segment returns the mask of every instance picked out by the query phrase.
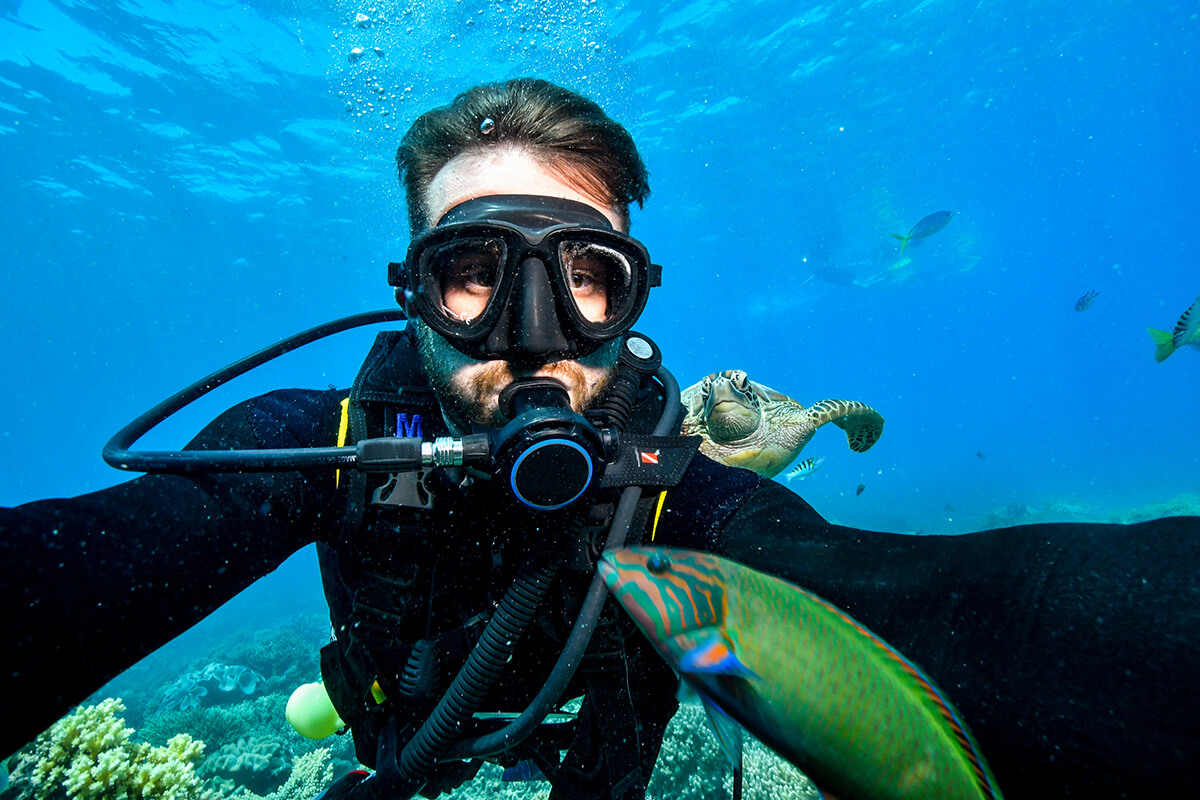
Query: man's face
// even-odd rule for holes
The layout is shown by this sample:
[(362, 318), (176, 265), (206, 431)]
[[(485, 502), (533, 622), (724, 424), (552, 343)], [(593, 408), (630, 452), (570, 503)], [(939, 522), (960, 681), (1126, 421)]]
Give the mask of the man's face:
[[(468, 430), (471, 422), (494, 426), (506, 421), (498, 407), (499, 392), (516, 379), (528, 377), (551, 377), (566, 385), (574, 410), (581, 411), (593, 405), (615, 373), (621, 339), (612, 340), (582, 359), (556, 361), (541, 365), (515, 365), (503, 360), (480, 361), (464, 355), (440, 335), (418, 321), (415, 325), (421, 360), (439, 397), (449, 425), (461, 434)], [(425, 193), (431, 226), (454, 206), (477, 197), (507, 194), (536, 195), (573, 200), (588, 204), (605, 215), (617, 230), (625, 229), (617, 211), (588, 196), (522, 149), (504, 149), (493, 152), (463, 155), (450, 161), (436, 176)]]

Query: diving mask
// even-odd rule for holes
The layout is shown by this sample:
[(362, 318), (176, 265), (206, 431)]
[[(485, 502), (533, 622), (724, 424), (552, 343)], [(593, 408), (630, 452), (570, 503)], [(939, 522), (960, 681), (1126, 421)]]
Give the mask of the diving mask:
[(471, 199), (450, 209), (433, 228), (412, 239), (405, 262), (389, 264), (389, 283), (403, 290), (405, 307), (467, 356), (480, 360), (501, 359), (517, 362), (538, 363), (585, 356), (630, 329), (644, 308), (650, 288), (660, 284), (661, 268), (652, 263), (642, 243), (613, 229), (607, 218), (592, 206), (576, 201), (543, 196), (495, 195)]

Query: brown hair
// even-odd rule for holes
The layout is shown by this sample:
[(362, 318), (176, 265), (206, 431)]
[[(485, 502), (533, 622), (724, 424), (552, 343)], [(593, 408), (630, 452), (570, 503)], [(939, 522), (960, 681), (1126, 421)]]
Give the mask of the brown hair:
[(411, 231), (416, 234), (431, 224), (424, 194), (435, 176), (450, 160), (465, 153), (482, 152), (495, 147), (524, 147), (547, 162), (548, 166), (574, 181), (585, 194), (614, 207), (628, 228), (628, 206), (635, 202), (641, 207), (649, 194), (648, 172), (627, 129), (607, 116), (597, 103), (547, 81), (530, 77), (477, 86), (457, 96), (451, 104), (421, 114), (405, 135), (397, 152), (398, 175), (405, 188)]

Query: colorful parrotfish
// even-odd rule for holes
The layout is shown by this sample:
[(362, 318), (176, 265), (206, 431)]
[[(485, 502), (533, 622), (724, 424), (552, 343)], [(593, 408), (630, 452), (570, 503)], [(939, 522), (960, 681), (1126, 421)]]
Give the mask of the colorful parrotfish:
[(665, 659), (705, 703), (723, 748), (736, 766), (740, 760), (740, 729), (727, 723), (730, 718), (803, 771), (823, 791), (841, 800), (879, 800), (925, 798), (977, 800), (1002, 798), (993, 777), (965, 723), (938, 688), (919, 669), (876, 636), (830, 603), (789, 583), (712, 554), (657, 547), (636, 547), (607, 552), (598, 566), (611, 592)]

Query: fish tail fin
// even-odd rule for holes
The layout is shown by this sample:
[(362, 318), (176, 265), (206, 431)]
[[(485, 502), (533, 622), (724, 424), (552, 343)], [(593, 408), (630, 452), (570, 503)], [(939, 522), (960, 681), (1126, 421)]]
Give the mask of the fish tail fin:
[(1173, 341), (1173, 337), (1171, 333), (1157, 329), (1151, 328), (1147, 328), (1148, 332), (1156, 346), (1155, 355), (1156, 362), (1161, 363), (1175, 351), (1176, 347)]
[(888, 234), (901, 242), (901, 249), (900, 253), (903, 254), (906, 248), (909, 241), (908, 237), (903, 235), (891, 233), (892, 234)]

